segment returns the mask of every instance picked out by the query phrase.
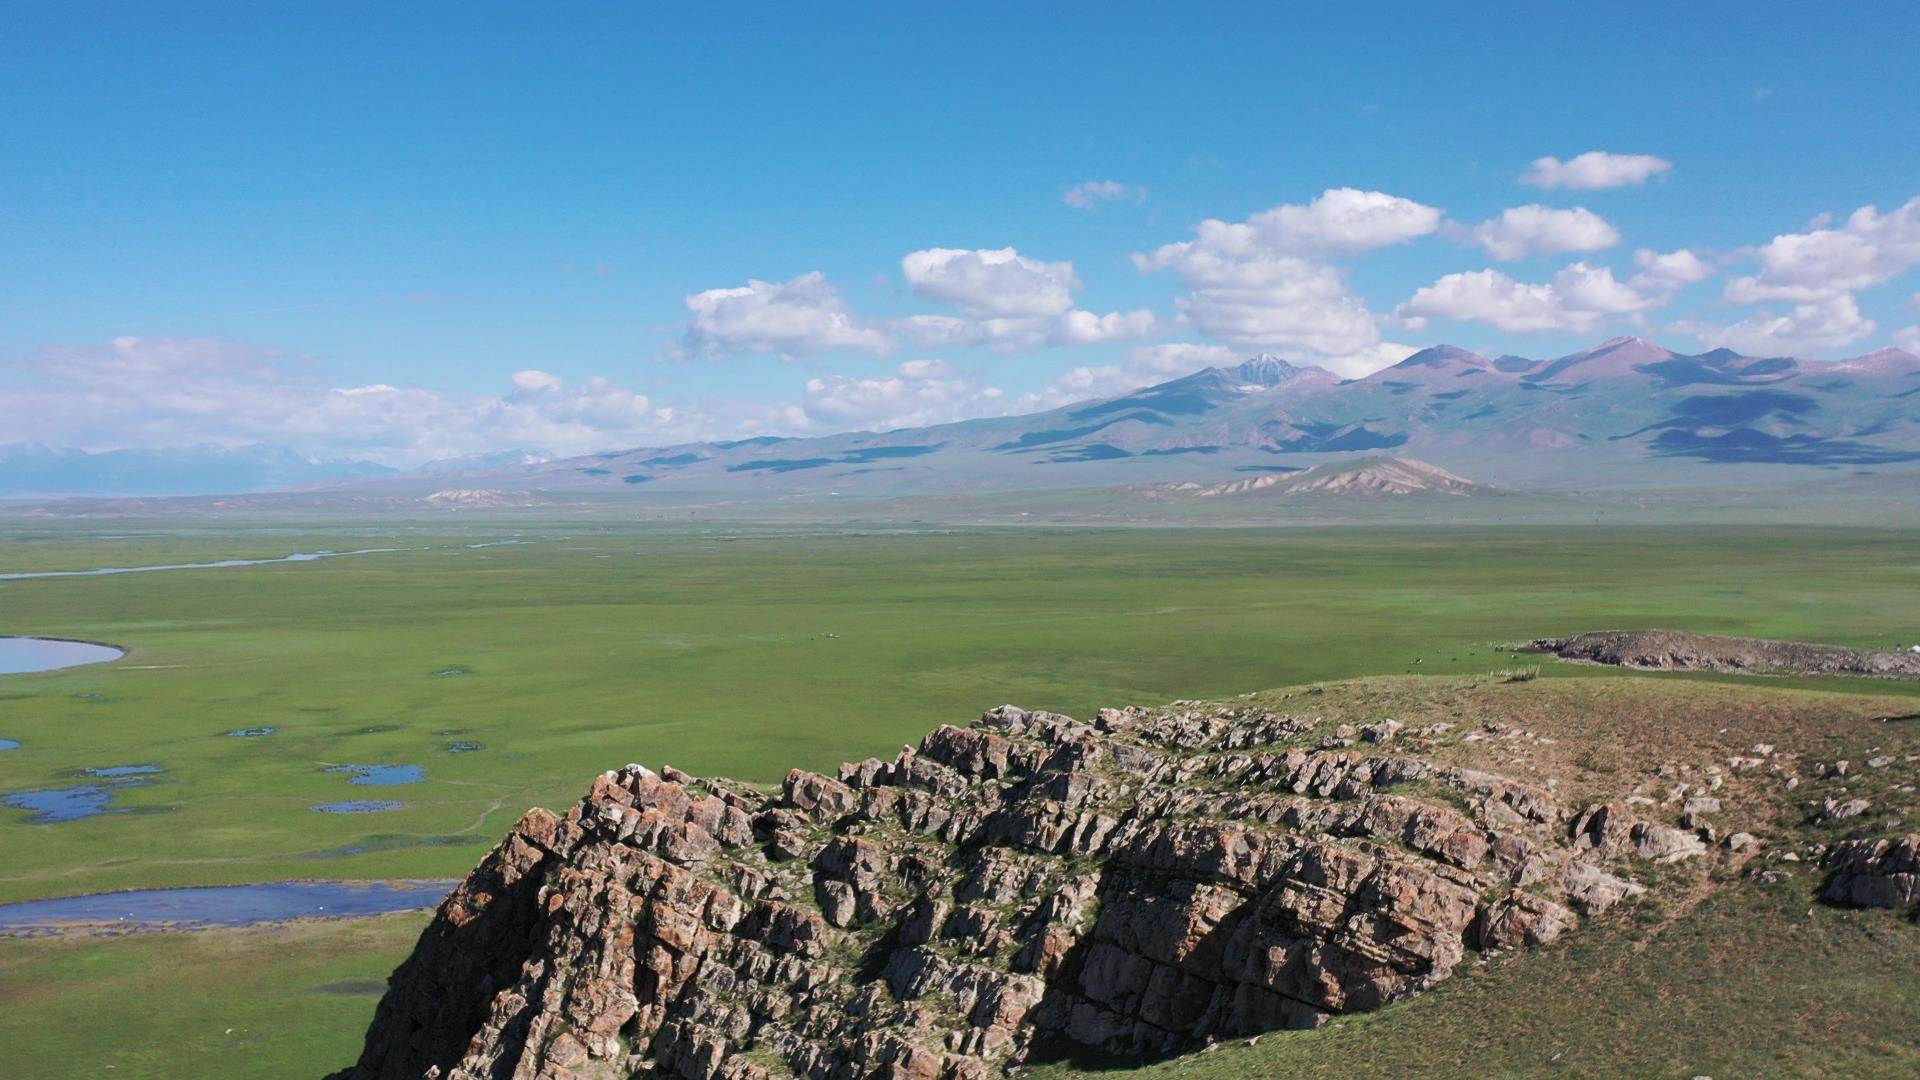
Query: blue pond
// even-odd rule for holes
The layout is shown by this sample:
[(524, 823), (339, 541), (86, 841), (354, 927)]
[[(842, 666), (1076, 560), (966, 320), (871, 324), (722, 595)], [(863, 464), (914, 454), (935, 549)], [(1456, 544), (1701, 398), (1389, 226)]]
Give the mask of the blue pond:
[(465, 740), (459, 740), (447, 744), (445, 748), (448, 753), (464, 753), (480, 751), (485, 745), (477, 741)]
[(349, 800), (337, 802), (318, 804), (311, 808), (317, 812), (334, 814), (350, 814), (384, 812), (402, 808), (406, 804), (389, 800)]
[(0, 751), (10, 750), (17, 748), (21, 745), (19, 741), (10, 739), (0, 739)]
[(323, 770), (330, 773), (353, 773), (350, 784), (372, 786), (393, 786), (423, 782), (426, 778), (422, 767), (410, 765), (334, 765)]
[(78, 785), (65, 788), (11, 793), (0, 799), (1, 806), (32, 811), (31, 823), (50, 824), (109, 814), (130, 812), (131, 808), (111, 806), (115, 792), (121, 789), (150, 786), (145, 776), (164, 772), (159, 766), (142, 764), (81, 769), (72, 775), (107, 781), (103, 783)]
[(396, 881), (392, 882), (285, 882), (257, 885), (132, 891), (0, 905), (0, 936), (33, 936), (80, 928), (191, 928), (244, 925), (301, 917), (349, 917), (433, 908), (456, 883), (448, 881)]
[(33, 812), (32, 822), (38, 824), (57, 823), (108, 814), (128, 812), (128, 808), (111, 806), (114, 787), (141, 786), (144, 782), (136, 781), (110, 785), (85, 785), (59, 789), (22, 792), (6, 795), (1, 805)]
[(0, 675), (48, 671), (115, 660), (125, 655), (124, 650), (98, 643), (26, 637), (0, 637)]
[(237, 729), (224, 733), (229, 737), (250, 738), (267, 736), (277, 733), (278, 727), (262, 727)]

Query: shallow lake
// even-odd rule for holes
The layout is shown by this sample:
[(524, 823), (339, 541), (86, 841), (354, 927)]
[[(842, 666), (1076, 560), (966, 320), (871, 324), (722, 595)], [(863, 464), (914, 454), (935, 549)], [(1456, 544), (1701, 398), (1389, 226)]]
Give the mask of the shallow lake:
[(349, 917), (418, 910), (434, 907), (458, 883), (450, 881), (397, 881), (389, 882), (282, 882), (256, 885), (143, 890), (0, 905), (0, 936), (32, 936), (74, 929), (138, 929), (234, 926), (301, 917)]
[(26, 637), (0, 637), (0, 675), (48, 671), (115, 660), (125, 655), (124, 650), (98, 643)]

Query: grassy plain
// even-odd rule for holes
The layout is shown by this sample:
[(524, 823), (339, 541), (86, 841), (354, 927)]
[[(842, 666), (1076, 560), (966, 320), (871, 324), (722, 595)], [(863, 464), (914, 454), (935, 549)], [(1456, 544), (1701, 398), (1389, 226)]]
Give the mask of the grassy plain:
[[(81, 767), (152, 763), (167, 771), (117, 798), (133, 812), (45, 826), (0, 809), (0, 902), (126, 888), (286, 879), (460, 876), (527, 805), (567, 806), (596, 771), (633, 761), (773, 783), (787, 770), (879, 754), (1004, 701), (1082, 714), (1101, 704), (1213, 697), (1354, 675), (1479, 673), (1512, 664), (1494, 644), (1601, 627), (1650, 626), (1884, 647), (1908, 642), (1920, 575), (1912, 531), (1768, 527), (1397, 527), (1267, 530), (848, 530), (572, 522), (468, 518), (336, 528), (309, 520), (188, 530), (173, 522), (0, 525), (0, 572), (269, 556), (327, 548), (404, 547), (402, 552), (260, 567), (0, 582), (0, 632), (104, 640), (133, 650), (116, 664), (0, 679), (0, 735), (24, 744), (0, 755), (0, 793), (64, 786)], [(421, 919), (402, 917), (352, 923), (105, 940), (0, 942), (0, 1043), (32, 1047), (24, 1076), (98, 1046), (105, 1030), (122, 1032), (118, 1075), (315, 1075), (349, 1057), (374, 999), (315, 987), (378, 979), (401, 957)], [(424, 765), (428, 782), (392, 788), (353, 787), (328, 764)], [(310, 806), (350, 798), (399, 798), (407, 808), (374, 815), (322, 815)], [(1390, 1027), (1439, 1007), (1418, 1003), (1350, 1024)], [(1543, 678), (1592, 678), (1601, 670), (1547, 663)], [(280, 729), (263, 739), (223, 734), (261, 725)], [(1441, 1001), (1482, 992), (1478, 976)], [(227, 1027), (254, 1032), (229, 1053)], [(512, 537), (523, 546), (466, 547)]]

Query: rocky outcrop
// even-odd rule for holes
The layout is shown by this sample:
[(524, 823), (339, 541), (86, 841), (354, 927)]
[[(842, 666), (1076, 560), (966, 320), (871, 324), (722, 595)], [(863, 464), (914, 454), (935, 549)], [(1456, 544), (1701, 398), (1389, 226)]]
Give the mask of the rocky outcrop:
[(1604, 805), (1569, 813), (1547, 788), (1411, 756), (1421, 741), (1381, 724), (1363, 747), (1306, 719), (1228, 707), (1103, 710), (1094, 723), (1007, 706), (964, 728), (943, 726), (893, 759), (846, 764), (832, 777), (795, 770), (777, 793), (635, 765), (602, 775), (565, 818), (534, 809), (447, 900), (389, 986), (350, 1079), (581, 1080), (648, 1075), (756, 1080), (770, 1076), (980, 1078), (1024, 1057), (1043, 1036), (1128, 1052), (1177, 1050), (1216, 1037), (1315, 1026), (1334, 1014), (1375, 1009), (1444, 981), (1471, 951), (1541, 946), (1644, 890), (1627, 867), (1706, 854), (1696, 836)]
[(1859, 907), (1903, 907), (1920, 901), (1920, 834), (1912, 834), (1896, 839), (1860, 839), (1840, 842), (1828, 855), (1827, 863), (1834, 873), (1821, 895), (1826, 902)]
[(1534, 640), (1527, 646), (1531, 651), (1548, 652), (1565, 659), (1648, 670), (1706, 670), (1739, 673), (1827, 675), (1838, 674), (1893, 678), (1920, 678), (1920, 652), (1871, 652), (1826, 645), (1693, 634), (1660, 630), (1589, 632), (1566, 638)]

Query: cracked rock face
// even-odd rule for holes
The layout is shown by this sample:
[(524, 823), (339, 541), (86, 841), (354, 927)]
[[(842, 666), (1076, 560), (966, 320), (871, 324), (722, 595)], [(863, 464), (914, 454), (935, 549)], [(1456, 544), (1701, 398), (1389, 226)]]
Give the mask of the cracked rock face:
[(1563, 809), (1545, 788), (1408, 756), (1391, 728), (1361, 751), (1299, 719), (1226, 707), (1106, 710), (1092, 723), (1004, 706), (967, 728), (943, 726), (895, 759), (844, 765), (836, 778), (796, 770), (772, 798), (735, 783), (632, 767), (604, 774), (565, 818), (534, 809), (447, 900), (393, 979), (348, 1079), (577, 1080), (638, 1076), (982, 1078), (1024, 1057), (1039, 1039), (1063, 1039), (1125, 1052), (1178, 1050), (1215, 1037), (1315, 1026), (1332, 1014), (1375, 1009), (1443, 981), (1471, 951), (1539, 946), (1643, 891), (1615, 864), (1686, 859), (1706, 850), (1690, 833), (1633, 819), (1618, 805)]
[(1831, 903), (1863, 907), (1902, 907), (1920, 900), (1920, 833), (1894, 839), (1866, 839), (1845, 841), (1835, 847), (1827, 859), (1834, 872), (1821, 897)]

